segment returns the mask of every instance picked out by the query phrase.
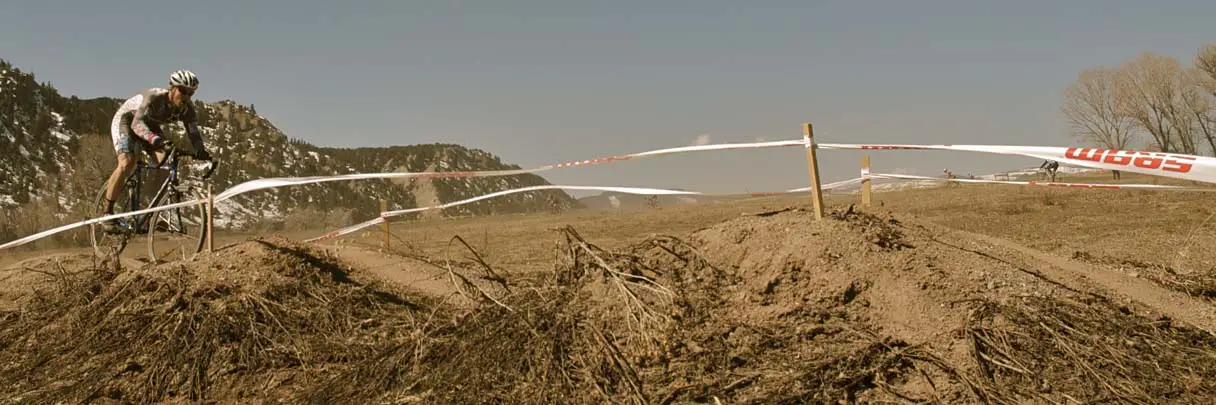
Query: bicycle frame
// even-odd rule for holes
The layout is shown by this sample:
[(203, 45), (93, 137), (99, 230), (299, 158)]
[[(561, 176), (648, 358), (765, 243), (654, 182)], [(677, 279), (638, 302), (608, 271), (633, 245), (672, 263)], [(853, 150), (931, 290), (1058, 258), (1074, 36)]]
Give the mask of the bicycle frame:
[[(138, 161), (135, 170), (129, 175), (124, 183), (133, 182), (132, 190), (133, 198), (128, 198), (128, 213), (142, 209), (139, 201), (142, 193), (143, 181), (142, 176), (145, 170), (167, 170), (168, 174), (147, 206), (152, 207), (158, 206), (167, 195), (172, 187), (177, 187), (179, 180), (179, 159), (182, 155), (178, 153), (177, 148), (171, 148), (163, 160), (154, 165), (145, 163), (142, 159)], [(132, 229), (135, 233), (145, 233), (150, 219), (160, 212), (152, 212), (136, 215)], [(208, 178), (215, 168), (213, 160), (209, 169), (201, 178)], [(165, 161), (169, 162), (166, 166)]]

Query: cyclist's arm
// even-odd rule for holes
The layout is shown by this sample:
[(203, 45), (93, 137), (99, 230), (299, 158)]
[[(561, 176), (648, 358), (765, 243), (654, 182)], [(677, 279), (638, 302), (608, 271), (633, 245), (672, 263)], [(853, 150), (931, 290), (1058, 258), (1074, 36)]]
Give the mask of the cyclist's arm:
[(197, 123), (197, 119), (196, 112), (192, 106), (190, 109), (182, 119), (182, 123), (186, 130), (187, 135), (195, 152), (201, 152), (205, 151), (205, 146), (199, 129)]
[(155, 133), (152, 128), (159, 128), (159, 126), (149, 124), (145, 119), (152, 102), (152, 95), (144, 94), (136, 96), (142, 98), (136, 109), (134, 110), (131, 124), (131, 128), (134, 133), (142, 139), (153, 145), (157, 144), (157, 140), (161, 138), (160, 135)]

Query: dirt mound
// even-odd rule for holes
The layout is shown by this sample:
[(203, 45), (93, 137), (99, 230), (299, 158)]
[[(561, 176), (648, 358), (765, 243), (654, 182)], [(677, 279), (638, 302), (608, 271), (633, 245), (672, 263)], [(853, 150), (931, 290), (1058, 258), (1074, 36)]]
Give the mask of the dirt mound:
[(7, 400), (42, 403), (111, 400), (123, 402), (153, 402), (172, 400), (267, 398), (283, 397), (332, 371), (321, 366), (354, 362), (370, 357), (391, 342), (409, 334), (421, 298), (404, 296), (372, 283), (354, 282), (347, 269), (315, 252), (283, 240), (257, 240), (233, 246), (204, 261), (186, 264), (153, 266), (117, 272), (100, 267), (71, 274), (60, 274), (57, 282), (36, 296), (23, 310), (6, 312), (0, 318), (0, 389)]
[(229, 248), (199, 264), (143, 268), (115, 275), (69, 278), (22, 310), (0, 316), (0, 386), (12, 399), (77, 402), (106, 397), (129, 401), (205, 398), (236, 402), (257, 397), (296, 403), (778, 403), (931, 402), (947, 403), (1206, 402), (1216, 395), (1216, 338), (1164, 318), (1147, 318), (1129, 308), (1048, 280), (1037, 272), (896, 218), (850, 211), (836, 212), (820, 222), (796, 209), (733, 219), (682, 237), (658, 235), (616, 252), (601, 249), (567, 226), (552, 272), (503, 278), (475, 253), (461, 260), (411, 257), (445, 269), (476, 306), (462, 307), (406, 295), (371, 283), (327, 256), (283, 241), (254, 241)]
[(82, 268), (89, 268), (98, 264), (91, 254), (81, 254), (60, 253), (30, 258), (7, 265), (0, 269), (0, 286), (0, 310), (17, 310), (27, 303), (32, 297), (36, 296), (37, 288), (65, 275), (71, 274)]
[[(567, 227), (564, 251), (552, 274), (516, 285), (420, 347), (407, 345), (332, 381), (316, 400), (386, 401), (406, 397), (438, 403), (715, 403), (826, 403), (934, 401), (944, 403), (1016, 403), (1036, 401), (1110, 400), (1128, 402), (1185, 401), (1212, 397), (1216, 338), (1193, 329), (1141, 317), (1124, 308), (1045, 280), (1038, 274), (893, 219), (847, 211), (820, 222), (794, 210), (725, 222), (684, 237), (656, 236), (618, 252), (603, 251)], [(1115, 368), (1094, 372), (1091, 367)]]
[(832, 213), (827, 221), (816, 221), (796, 211), (726, 222), (691, 235), (690, 239), (712, 263), (720, 263), (730, 278), (739, 280), (710, 324), (729, 325), (730, 334), (697, 334), (698, 325), (683, 326), (687, 339), (733, 361), (728, 374), (755, 377), (750, 390), (730, 395), (730, 402), (829, 402), (837, 400), (887, 401), (912, 400), (1013, 403), (1028, 401), (1110, 400), (1148, 403), (1166, 398), (1184, 401), (1215, 398), (1216, 338), (1193, 328), (1173, 326), (1168, 320), (1147, 319), (1092, 294), (1079, 292), (1045, 279), (1036, 272), (966, 247), (967, 241), (947, 241), (916, 225), (852, 210)]

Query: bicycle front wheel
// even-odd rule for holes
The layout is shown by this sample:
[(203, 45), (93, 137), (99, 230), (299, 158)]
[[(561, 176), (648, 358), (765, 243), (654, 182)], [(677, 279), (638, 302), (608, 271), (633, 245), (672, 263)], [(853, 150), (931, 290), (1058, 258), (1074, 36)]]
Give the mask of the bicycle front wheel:
[[(121, 217), (116, 220), (119, 230), (114, 233), (106, 232), (102, 223), (90, 224), (90, 241), (97, 256), (104, 257), (112, 254), (116, 255), (121, 254), (128, 244), (132, 225), (134, 221), (134, 217)], [(114, 206), (115, 213), (122, 213), (127, 211), (132, 192), (129, 185), (124, 184), (117, 196)], [(93, 214), (97, 217), (106, 216), (106, 185), (102, 185), (94, 200)]]
[[(188, 206), (154, 212), (148, 224), (148, 250), (149, 260), (153, 262), (160, 262), (172, 260), (190, 260), (202, 250), (206, 237), (205, 210), (205, 204), (197, 204)], [(172, 191), (166, 197), (165, 205), (183, 201), (183, 196), (189, 200), (196, 200), (203, 197), (201, 193), (194, 191), (187, 192), (184, 196), (176, 191)]]

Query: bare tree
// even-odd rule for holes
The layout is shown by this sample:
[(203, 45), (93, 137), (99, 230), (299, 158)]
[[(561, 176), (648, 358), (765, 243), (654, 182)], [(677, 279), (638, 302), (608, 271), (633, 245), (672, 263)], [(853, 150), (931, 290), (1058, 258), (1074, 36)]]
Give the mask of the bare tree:
[(1069, 123), (1072, 135), (1086, 142), (1110, 149), (1126, 149), (1134, 134), (1131, 117), (1118, 107), (1116, 95), (1116, 70), (1106, 67), (1098, 67), (1082, 71), (1075, 82), (1065, 90), (1065, 100), (1062, 111)]
[(1199, 137), (1206, 140), (1213, 153), (1216, 153), (1216, 101), (1205, 89), (1205, 73), (1197, 68), (1186, 70), (1184, 85), (1182, 92), (1182, 97), (1186, 113), (1193, 132)]
[(1200, 135), (1206, 140), (1214, 155), (1216, 155), (1216, 40), (1201, 48), (1197, 53), (1194, 60), (1194, 68), (1187, 70), (1188, 87), (1184, 97), (1189, 113), (1193, 116), (1196, 127)]
[(1184, 73), (1180, 63), (1174, 58), (1162, 56), (1152, 52), (1146, 52), (1127, 61), (1117, 70), (1115, 87), (1119, 108), (1123, 113), (1131, 117), (1137, 126), (1150, 134), (1156, 149), (1166, 152), (1196, 153), (1193, 121), (1183, 101)]
[(1194, 61), (1195, 68), (1201, 73), (1202, 79), (1200, 82), (1203, 89), (1207, 91), (1211, 96), (1216, 97), (1216, 40), (1209, 43), (1198, 51)]
[[(1074, 82), (1064, 91), (1065, 100), (1061, 110), (1069, 124), (1071, 135), (1085, 142), (1109, 149), (1124, 150), (1136, 134), (1133, 127), (1133, 120), (1119, 104), (1116, 90), (1117, 70), (1107, 67), (1098, 67), (1082, 71)], [(1112, 174), (1115, 179), (1121, 178), (1119, 171), (1113, 169)]]

